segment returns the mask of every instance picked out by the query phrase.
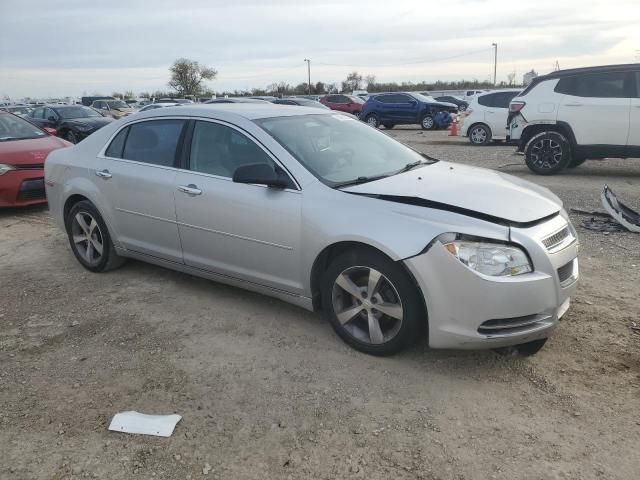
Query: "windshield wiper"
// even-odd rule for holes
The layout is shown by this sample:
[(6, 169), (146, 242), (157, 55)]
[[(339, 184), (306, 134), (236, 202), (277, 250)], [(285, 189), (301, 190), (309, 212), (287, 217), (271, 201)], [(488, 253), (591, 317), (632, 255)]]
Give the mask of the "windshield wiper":
[(423, 160), (417, 160), (419, 161), (409, 163), (399, 170), (394, 173), (397, 174), (405, 172), (412, 170), (412, 169), (422, 165), (428, 164), (429, 163)]

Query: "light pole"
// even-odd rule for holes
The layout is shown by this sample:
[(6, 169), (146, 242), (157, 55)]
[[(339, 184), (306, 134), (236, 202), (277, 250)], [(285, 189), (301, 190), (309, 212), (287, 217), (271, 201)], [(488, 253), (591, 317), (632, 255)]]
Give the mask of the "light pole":
[(492, 43), (492, 45), (494, 48), (494, 86), (496, 86), (497, 82), (497, 51), (498, 47), (497, 43)]
[(304, 59), (304, 62), (307, 62), (308, 68), (308, 93), (309, 95), (311, 94), (311, 90), (310, 73), (310, 59)]

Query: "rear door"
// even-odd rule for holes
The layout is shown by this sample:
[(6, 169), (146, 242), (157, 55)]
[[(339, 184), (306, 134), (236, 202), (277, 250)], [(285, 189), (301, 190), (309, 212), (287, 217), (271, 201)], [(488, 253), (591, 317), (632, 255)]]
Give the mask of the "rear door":
[(507, 134), (507, 125), (508, 109), (510, 101), (516, 96), (518, 92), (508, 91), (510, 92), (497, 92), (492, 94), (484, 95), (478, 98), (487, 98), (489, 101), (485, 113), (485, 121), (491, 129), (493, 138), (500, 139), (506, 138)]
[(604, 146), (617, 148), (622, 151), (626, 146), (629, 133), (629, 119), (631, 106), (630, 81), (631, 76), (624, 72), (605, 72), (584, 74), (561, 79), (555, 87), (555, 92), (565, 94), (560, 101), (557, 120), (567, 122), (572, 128), (578, 145)]
[(91, 178), (105, 198), (104, 204), (111, 207), (108, 213), (119, 242), (128, 250), (175, 262), (182, 263), (182, 252), (176, 218), (174, 193), (178, 150), (186, 123), (186, 120), (161, 118), (133, 123), (119, 132), (96, 161)]
[(229, 124), (207, 120), (198, 120), (194, 124), (187, 150), (189, 159), (187, 169), (181, 170), (175, 179), (176, 210), (185, 264), (246, 281), (298, 294), (303, 291), (299, 264), (302, 193), (291, 179), (289, 188), (279, 189), (258, 185), (236, 183), (231, 180), (237, 167), (253, 163), (265, 163), (288, 177), (269, 153), (249, 135)]

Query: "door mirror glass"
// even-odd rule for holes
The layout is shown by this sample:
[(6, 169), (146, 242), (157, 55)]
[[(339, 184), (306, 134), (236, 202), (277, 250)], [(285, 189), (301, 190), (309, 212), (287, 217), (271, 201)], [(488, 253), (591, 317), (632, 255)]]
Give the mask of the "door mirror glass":
[(254, 184), (265, 185), (276, 188), (285, 188), (289, 185), (286, 179), (280, 178), (272, 166), (264, 163), (256, 163), (254, 164), (249, 164), (237, 167), (233, 175), (233, 181), (237, 183)]

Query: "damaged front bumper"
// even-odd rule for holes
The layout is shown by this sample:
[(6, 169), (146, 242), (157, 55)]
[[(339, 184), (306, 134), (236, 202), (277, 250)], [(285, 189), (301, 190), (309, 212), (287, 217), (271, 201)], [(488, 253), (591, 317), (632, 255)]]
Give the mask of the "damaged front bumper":
[(494, 277), (483, 275), (471, 270), (450, 254), (440, 242), (436, 242), (424, 253), (404, 261), (417, 280), (424, 296), (427, 308), (429, 331), (429, 345), (434, 348), (493, 348), (520, 344), (549, 336), (570, 305), (570, 296), (575, 290), (579, 274), (577, 257), (578, 245), (574, 230), (563, 216), (558, 215), (545, 223), (528, 228), (510, 228), (511, 241), (523, 247), (530, 256), (535, 271), (525, 274), (506, 277)]
[(601, 196), (602, 204), (606, 211), (619, 223), (631, 232), (640, 233), (640, 214), (627, 206), (619, 200), (611, 189), (605, 184)]

